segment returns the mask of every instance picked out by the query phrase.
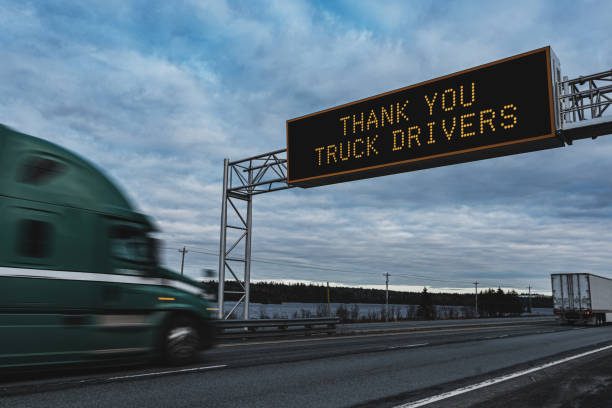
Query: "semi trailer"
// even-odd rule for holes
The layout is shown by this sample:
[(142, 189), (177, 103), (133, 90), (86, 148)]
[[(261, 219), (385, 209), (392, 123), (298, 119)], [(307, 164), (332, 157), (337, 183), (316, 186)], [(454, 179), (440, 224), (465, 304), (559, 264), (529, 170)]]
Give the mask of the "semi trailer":
[(612, 322), (612, 279), (586, 273), (551, 274), (552, 293), (554, 312), (560, 324), (604, 325), (608, 322)]

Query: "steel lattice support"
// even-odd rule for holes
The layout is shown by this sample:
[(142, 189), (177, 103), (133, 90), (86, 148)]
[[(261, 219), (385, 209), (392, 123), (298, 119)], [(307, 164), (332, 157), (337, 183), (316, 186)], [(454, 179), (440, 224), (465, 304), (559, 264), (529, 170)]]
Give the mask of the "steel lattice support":
[[(249, 319), (251, 252), (252, 224), (252, 201), (254, 195), (291, 188), (287, 183), (286, 150), (283, 149), (236, 161), (230, 162), (227, 158), (224, 162), (220, 249), (218, 301), (219, 305), (218, 315), (219, 319), (227, 319), (242, 304), (244, 308), (244, 319)], [(225, 294), (240, 294), (239, 302), (226, 314), (224, 306)], [(225, 291), (225, 285), (226, 271), (239, 285), (239, 291)]]
[(601, 135), (612, 133), (612, 115), (603, 116), (605, 111), (612, 105), (612, 69), (595, 74), (571, 79), (564, 77), (562, 81), (558, 83), (558, 87), (563, 133), (567, 142), (571, 144), (573, 140), (590, 137), (594, 138)]

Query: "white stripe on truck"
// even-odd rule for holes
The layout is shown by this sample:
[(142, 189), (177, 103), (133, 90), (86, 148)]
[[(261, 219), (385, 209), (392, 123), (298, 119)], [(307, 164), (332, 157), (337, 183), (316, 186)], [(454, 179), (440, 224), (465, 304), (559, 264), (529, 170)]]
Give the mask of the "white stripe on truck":
[(201, 294), (202, 290), (198, 287), (187, 283), (169, 279), (138, 276), (85, 272), (20, 268), (6, 267), (0, 267), (0, 277), (32, 278), (33, 279), (50, 279), (103, 282), (161, 286), (167, 286), (176, 288), (192, 294)]

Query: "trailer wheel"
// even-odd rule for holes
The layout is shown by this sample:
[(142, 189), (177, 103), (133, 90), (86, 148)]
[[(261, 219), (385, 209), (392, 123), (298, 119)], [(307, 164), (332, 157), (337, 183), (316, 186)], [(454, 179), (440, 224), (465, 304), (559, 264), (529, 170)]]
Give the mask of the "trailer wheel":
[(178, 316), (171, 319), (164, 332), (162, 340), (163, 348), (163, 355), (165, 362), (171, 365), (184, 365), (197, 361), (200, 343), (200, 337), (195, 322), (190, 318), (183, 316)]
[(594, 322), (594, 326), (597, 327), (601, 326), (601, 315), (599, 314), (594, 314), (593, 316)]

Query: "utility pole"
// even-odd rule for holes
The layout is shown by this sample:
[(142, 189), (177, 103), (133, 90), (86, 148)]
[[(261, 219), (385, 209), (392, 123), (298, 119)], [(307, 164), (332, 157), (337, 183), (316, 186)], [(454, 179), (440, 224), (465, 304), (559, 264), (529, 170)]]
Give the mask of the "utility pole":
[(179, 253), (182, 253), (181, 264), (180, 270), (181, 274), (182, 275), (183, 275), (184, 263), (185, 254), (188, 252), (184, 246), (183, 248), (178, 250)]
[(479, 283), (477, 281), (473, 283), (475, 286), (475, 317), (477, 318), (479, 317), (478, 306), (478, 294), (477, 287)]
[(528, 289), (528, 311), (531, 315), (532, 311), (531, 292), (531, 287), (529, 284)]
[(327, 281), (327, 288), (326, 292), (327, 308), (328, 316), (331, 317), (330, 297), (330, 290), (329, 281)]
[(388, 318), (389, 298), (388, 288), (389, 280), (389, 273), (384, 273), (383, 276), (385, 276), (386, 280), (386, 292), (385, 311), (385, 321), (388, 322)]

